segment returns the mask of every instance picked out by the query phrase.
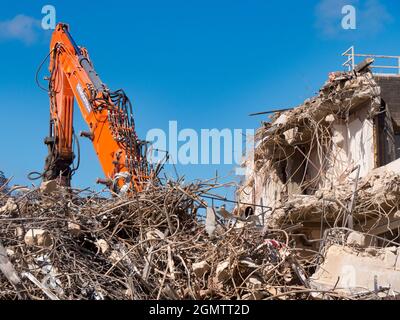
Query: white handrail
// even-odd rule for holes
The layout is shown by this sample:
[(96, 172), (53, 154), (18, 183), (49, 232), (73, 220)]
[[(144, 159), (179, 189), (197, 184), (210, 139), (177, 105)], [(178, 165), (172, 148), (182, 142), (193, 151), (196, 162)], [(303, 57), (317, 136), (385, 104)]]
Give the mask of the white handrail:
[(400, 56), (381, 55), (367, 54), (363, 54), (355, 53), (355, 51), (354, 46), (352, 46), (344, 52), (343, 51), (342, 56), (347, 57), (347, 59), (342, 65), (342, 66), (347, 67), (349, 71), (355, 70), (354, 69), (356, 65), (356, 58), (359, 57), (366, 57), (376, 59), (387, 59), (384, 61), (388, 61), (390, 59), (395, 59), (397, 65), (372, 65), (371, 68), (374, 69), (383, 69), (390, 70), (395, 69), (397, 70), (397, 74), (400, 74)]

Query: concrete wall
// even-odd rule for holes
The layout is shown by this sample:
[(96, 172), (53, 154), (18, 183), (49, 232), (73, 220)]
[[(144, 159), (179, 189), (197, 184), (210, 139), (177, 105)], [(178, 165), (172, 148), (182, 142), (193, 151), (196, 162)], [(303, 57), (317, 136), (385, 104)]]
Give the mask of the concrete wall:
[[(291, 194), (300, 194), (304, 192), (312, 195), (314, 190), (340, 183), (346, 183), (350, 171), (358, 165), (360, 166), (360, 178), (364, 177), (376, 167), (378, 161), (375, 157), (378, 145), (374, 137), (374, 120), (369, 118), (371, 109), (371, 100), (365, 99), (361, 101), (355, 99), (356, 103), (351, 106), (349, 118), (345, 120), (339, 116), (333, 121), (332, 132), (332, 149), (325, 154), (319, 154), (315, 146), (311, 146), (310, 160), (305, 167), (297, 171), (296, 165), (302, 164), (302, 156), (295, 155), (288, 161), (282, 163), (282, 168), (276, 168), (270, 164), (264, 164), (268, 172), (261, 170), (255, 171), (253, 157), (248, 157), (246, 165), (246, 181), (251, 182), (238, 197), (243, 201), (274, 208), (291, 199)], [(381, 88), (382, 97), (390, 110), (391, 115), (398, 123), (399, 136), (395, 136), (392, 140), (396, 140), (399, 144), (396, 148), (400, 148), (400, 76), (374, 75), (375, 79)], [(283, 134), (290, 145), (295, 135), (295, 129), (290, 128)], [(306, 190), (301, 190), (299, 186), (304, 177), (304, 169), (306, 169), (305, 181), (313, 181)], [(257, 215), (265, 211), (261, 208), (254, 208)], [(355, 177), (356, 170), (350, 174), (351, 179)], [(291, 181), (283, 181), (288, 177), (292, 177)], [(286, 175), (282, 180), (282, 169)], [(279, 123), (279, 119), (274, 122), (275, 125)], [(322, 179), (317, 178), (322, 173)], [(347, 106), (343, 106), (344, 111)], [(307, 154), (309, 153), (303, 150)]]
[[(367, 118), (369, 109), (369, 105), (365, 105), (364, 107), (351, 114), (347, 123), (342, 120), (338, 120), (333, 124), (332, 133), (333, 138), (332, 143), (332, 151), (330, 154), (330, 167), (327, 171), (327, 176), (328, 180), (341, 180), (346, 171), (350, 170), (360, 164), (360, 177), (366, 176), (368, 172), (375, 168), (374, 151), (375, 153), (374, 136), (374, 129), (373, 122)], [(353, 172), (352, 177), (357, 173)]]
[(349, 160), (349, 164), (360, 165), (360, 177), (367, 176), (368, 172), (375, 168), (374, 154), (375, 150), (373, 132), (374, 128), (371, 120), (367, 119), (367, 115), (369, 111), (369, 108), (363, 108), (351, 115), (347, 129), (347, 148), (348, 146), (347, 152)]
[(351, 248), (337, 245), (332, 245), (327, 250), (324, 261), (317, 271), (311, 278), (311, 286), (320, 289), (326, 289), (330, 290), (334, 288), (340, 292), (360, 293), (374, 291), (375, 286), (389, 288), (391, 293), (400, 294), (400, 249), (393, 247), (382, 249), (369, 248), (373, 250), (374, 254), (358, 251)]

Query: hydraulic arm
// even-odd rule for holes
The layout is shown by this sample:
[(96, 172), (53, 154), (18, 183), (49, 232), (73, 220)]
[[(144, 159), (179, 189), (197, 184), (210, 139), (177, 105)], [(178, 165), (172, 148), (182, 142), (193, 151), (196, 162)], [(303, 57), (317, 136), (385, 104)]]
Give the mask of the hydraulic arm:
[(80, 111), (89, 128), (87, 132), (81, 132), (81, 136), (89, 138), (92, 142), (106, 178), (97, 181), (106, 184), (116, 192), (125, 192), (129, 190), (138, 192), (142, 190), (144, 182), (149, 179), (150, 167), (146, 159), (146, 144), (138, 139), (135, 129), (131, 103), (123, 90), (111, 91), (101, 80), (94, 68), (86, 49), (77, 46), (70, 34), (68, 24), (58, 24), (52, 36), (50, 50), (50, 74), (49, 85), (50, 107), (50, 135), (44, 140), (49, 150), (45, 165), (44, 180), (58, 179), (64, 185), (69, 186), (74, 169), (70, 167), (74, 162), (73, 143), (76, 138), (73, 128), (74, 101), (76, 101)]

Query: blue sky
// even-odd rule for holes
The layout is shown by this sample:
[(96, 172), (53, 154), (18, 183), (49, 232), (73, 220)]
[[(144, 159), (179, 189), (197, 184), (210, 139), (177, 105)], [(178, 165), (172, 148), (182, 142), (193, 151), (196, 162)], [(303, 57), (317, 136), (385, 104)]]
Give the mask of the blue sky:
[[(14, 176), (14, 183), (28, 184), (26, 176), (31, 170), (41, 170), (46, 152), (43, 140), (48, 131), (48, 96), (35, 85), (35, 71), (48, 52), (50, 33), (39, 28), (42, 17), (41, 8), (48, 3), (56, 7), (57, 21), (70, 24), (71, 33), (78, 44), (86, 47), (102, 80), (112, 89), (124, 88), (133, 102), (138, 134), (143, 137), (152, 128), (167, 129), (169, 120), (178, 120), (178, 129), (191, 128), (197, 130), (210, 128), (257, 128), (266, 117), (249, 117), (248, 113), (297, 105), (316, 92), (331, 71), (342, 70), (340, 53), (353, 44), (359, 52), (400, 55), (400, 26), (397, 17), (400, 10), (400, 2), (393, 0), (344, 1), (340, 0), (300, 1), (175, 1), (113, 1), (111, 7), (109, 1), (53, 1), (49, 2), (21, 0), (1, 3), (0, 18), (0, 94), (2, 105), (0, 168), (9, 176)], [(74, 178), (74, 185), (80, 187), (93, 186), (96, 178), (103, 174), (88, 140), (81, 140), (82, 154), (80, 170)], [(214, 177), (217, 169), (220, 176), (233, 174), (234, 165), (178, 165), (178, 172), (189, 179)], [(343, 30), (340, 25), (342, 17), (341, 9), (344, 4), (353, 4), (357, 10), (357, 30)], [(77, 108), (75, 115), (75, 128), (77, 132), (86, 128)], [(231, 191), (225, 190), (221, 193), (231, 195)], [(172, 175), (172, 167), (166, 170)]]

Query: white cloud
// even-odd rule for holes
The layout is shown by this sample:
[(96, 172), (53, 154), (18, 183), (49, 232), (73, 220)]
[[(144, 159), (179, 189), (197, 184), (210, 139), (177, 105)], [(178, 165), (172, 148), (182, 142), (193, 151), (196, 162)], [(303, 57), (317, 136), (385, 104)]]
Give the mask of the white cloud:
[(41, 24), (39, 20), (35, 19), (32, 17), (20, 14), (10, 20), (0, 21), (0, 40), (17, 40), (21, 41), (26, 44), (31, 44), (37, 41), (39, 34)]
[[(390, 14), (385, 6), (378, 0), (365, 0), (361, 1), (357, 0), (321, 0), (316, 7), (315, 13), (316, 15), (316, 22), (315, 26), (322, 36), (333, 38), (353, 36), (360, 37), (365, 37), (378, 34), (384, 30), (387, 24), (393, 21), (393, 18)], [(343, 19), (342, 8), (346, 5), (351, 5), (355, 7), (357, 20), (357, 28), (354, 30), (344, 30), (341, 25), (342, 17)]]

